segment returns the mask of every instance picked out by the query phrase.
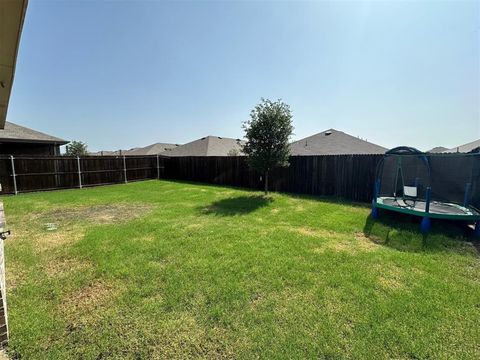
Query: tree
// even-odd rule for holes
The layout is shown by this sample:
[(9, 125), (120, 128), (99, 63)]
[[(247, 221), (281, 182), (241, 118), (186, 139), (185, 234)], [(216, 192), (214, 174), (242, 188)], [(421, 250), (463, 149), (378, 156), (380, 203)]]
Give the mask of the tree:
[(250, 120), (243, 123), (243, 127), (247, 141), (244, 146), (243, 151), (247, 157), (250, 167), (263, 173), (265, 178), (265, 194), (268, 194), (268, 187), (269, 173), (276, 167), (287, 167), (290, 153), (289, 140), (293, 132), (292, 115), (289, 105), (279, 100), (273, 102), (270, 100), (262, 98), (260, 103), (251, 111)]
[(238, 156), (240, 155), (240, 151), (238, 149), (234, 148), (230, 149), (227, 153), (227, 156)]
[(78, 141), (72, 141), (66, 147), (66, 156), (78, 156), (87, 155), (87, 146), (84, 142)]

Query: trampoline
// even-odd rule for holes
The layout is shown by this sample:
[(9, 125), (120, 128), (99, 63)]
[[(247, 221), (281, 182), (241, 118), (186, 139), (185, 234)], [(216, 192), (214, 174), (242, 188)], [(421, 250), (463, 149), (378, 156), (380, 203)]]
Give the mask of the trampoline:
[(377, 166), (374, 193), (374, 198), (372, 202), (372, 216), (377, 219), (379, 215), (378, 209), (384, 209), (401, 213), (422, 217), (421, 232), (429, 232), (431, 218), (457, 220), (475, 224), (475, 235), (480, 237), (480, 153), (427, 154), (410, 147), (397, 147), (386, 152), (383, 158)]

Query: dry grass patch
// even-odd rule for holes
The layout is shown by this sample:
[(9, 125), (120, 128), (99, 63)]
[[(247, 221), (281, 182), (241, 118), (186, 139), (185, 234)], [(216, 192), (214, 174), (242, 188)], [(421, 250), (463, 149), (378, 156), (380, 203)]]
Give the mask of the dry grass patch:
[(328, 231), (320, 229), (315, 229), (302, 227), (300, 228), (294, 228), (294, 231), (306, 236), (316, 237), (330, 240), (329, 242), (320, 247), (316, 247), (312, 250), (316, 253), (323, 254), (325, 251), (330, 250), (341, 252), (347, 252), (351, 254), (362, 252), (376, 251), (382, 247), (368, 239), (363, 233), (347, 234), (338, 233), (333, 231)]
[(82, 239), (85, 233), (85, 229), (80, 227), (75, 227), (62, 230), (51, 231), (45, 232), (39, 232), (35, 235), (33, 240), (36, 244), (37, 249), (41, 251), (51, 250), (63, 246), (72, 244)]
[(344, 235), (341, 234), (336, 232), (323, 229), (315, 229), (308, 227), (288, 227), (287, 230), (290, 231), (298, 233), (302, 235), (312, 237), (316, 237), (330, 239), (339, 239), (343, 238)]
[(121, 203), (117, 204), (99, 205), (87, 206), (83, 206), (75, 208), (57, 209), (33, 215), (34, 219), (38, 221), (43, 221), (45, 224), (50, 223), (56, 223), (60, 224), (81, 221), (86, 221), (98, 224), (104, 224), (124, 222), (140, 217), (152, 210), (152, 206), (145, 204), (134, 204)]
[(23, 284), (27, 278), (27, 273), (19, 263), (15, 261), (8, 260), (6, 267), (6, 280), (7, 296), (9, 291), (15, 290), (15, 289)]
[(353, 255), (358, 253), (365, 252), (375, 251), (381, 247), (371, 242), (367, 239), (359, 238), (355, 235), (352, 240), (344, 240), (336, 242), (329, 245), (333, 250), (338, 251), (348, 252), (348, 253)]
[(374, 268), (377, 273), (382, 273), (378, 277), (378, 283), (381, 288), (393, 290), (403, 289), (407, 288), (404, 280), (404, 276), (405, 270), (397, 266), (389, 266), (385, 268), (385, 266), (375, 265)]
[(384, 288), (393, 289), (393, 290), (397, 289), (401, 289), (404, 288), (404, 285), (398, 278), (386, 276), (381, 276), (378, 281), (380, 285)]
[(219, 327), (206, 327), (199, 323), (194, 316), (186, 312), (178, 315), (176, 318), (164, 321), (162, 327), (156, 329), (155, 343), (150, 347), (149, 351), (152, 359), (183, 359), (194, 358), (217, 359), (231, 359), (236, 358), (237, 351), (245, 347), (239, 338), (232, 340), (228, 331)]
[(81, 261), (77, 259), (55, 259), (48, 262), (44, 268), (44, 271), (47, 276), (52, 278), (57, 277), (65, 276), (71, 273), (92, 268), (92, 264), (85, 261)]
[(72, 244), (82, 239), (85, 233), (86, 228), (73, 224), (67, 227), (50, 231), (45, 230), (45, 228), (39, 228), (36, 226), (30, 229), (25, 228), (21, 225), (16, 224), (12, 226), (12, 232), (11, 241), (19, 244), (24, 243), (28, 243), (33, 245), (35, 249), (39, 251), (52, 250), (56, 248)]
[(71, 318), (83, 314), (87, 314), (98, 308), (106, 305), (119, 293), (119, 289), (111, 283), (105, 281), (97, 280), (78, 290), (67, 295), (61, 303), (61, 310), (66, 316)]
[(379, 249), (382, 246), (377, 243), (370, 240), (365, 234), (361, 232), (358, 232), (354, 234), (355, 241), (355, 245), (360, 249), (366, 251), (371, 251)]
[(204, 224), (202, 223), (191, 223), (186, 226), (186, 229), (191, 230), (196, 230), (200, 229), (204, 227)]

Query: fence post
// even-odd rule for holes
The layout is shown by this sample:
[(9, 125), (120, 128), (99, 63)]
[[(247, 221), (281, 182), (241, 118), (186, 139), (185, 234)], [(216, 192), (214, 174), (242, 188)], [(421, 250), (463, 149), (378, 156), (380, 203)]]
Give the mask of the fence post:
[(126, 162), (125, 155), (123, 155), (123, 162), (124, 178), (124, 182), (127, 183), (127, 175)]
[(80, 158), (81, 157), (77, 156), (78, 175), (79, 184), (79, 188), (82, 189), (82, 182), (81, 171), (80, 162)]
[(160, 173), (159, 160), (159, 156), (157, 153), (156, 157), (157, 165), (157, 179), (160, 179)]
[(14, 158), (12, 154), (10, 157), (11, 161), (12, 171), (12, 173), (14, 188), (14, 192), (16, 196), (18, 193), (17, 188), (16, 175), (15, 171)]

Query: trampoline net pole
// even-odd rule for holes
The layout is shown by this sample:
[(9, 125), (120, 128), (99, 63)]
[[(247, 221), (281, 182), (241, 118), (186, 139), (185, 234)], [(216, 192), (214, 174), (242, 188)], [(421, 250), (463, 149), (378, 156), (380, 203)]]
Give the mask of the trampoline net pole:
[(429, 213), (430, 209), (430, 203), (431, 191), (431, 187), (427, 187), (426, 190), (425, 208), (425, 212), (428, 213)]
[(471, 184), (469, 181), (465, 186), (465, 190), (464, 197), (463, 206), (466, 207), (468, 206), (469, 201), (469, 196), (471, 185)]

